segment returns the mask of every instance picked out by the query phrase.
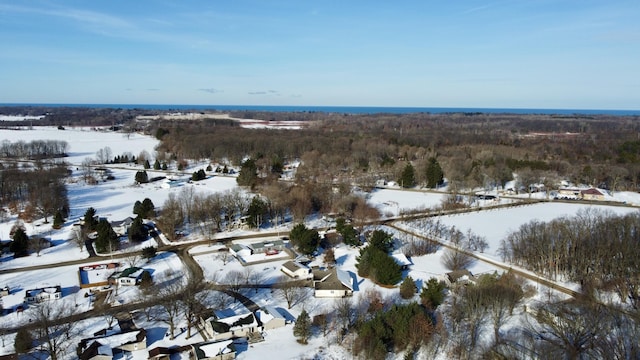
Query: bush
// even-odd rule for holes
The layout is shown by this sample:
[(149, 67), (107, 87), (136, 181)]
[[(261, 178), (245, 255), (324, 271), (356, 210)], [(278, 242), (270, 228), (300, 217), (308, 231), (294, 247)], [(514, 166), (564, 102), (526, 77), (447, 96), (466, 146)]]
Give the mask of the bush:
[(147, 259), (151, 259), (151, 258), (155, 257), (155, 256), (157, 252), (157, 248), (153, 246), (149, 246), (142, 249), (142, 256)]
[(52, 225), (54, 229), (60, 229), (64, 223), (64, 219), (61, 211), (59, 210), (55, 213), (53, 221), (53, 225)]
[(400, 296), (404, 299), (408, 299), (412, 298), (415, 294), (416, 292), (416, 288), (415, 281), (409, 276), (407, 276), (403, 281), (400, 286)]
[(14, 343), (14, 348), (16, 352), (20, 354), (22, 353), (26, 353), (33, 348), (33, 341), (34, 343), (33, 337), (29, 331), (21, 327), (17, 332)]
[(149, 181), (148, 175), (146, 171), (137, 171), (135, 177), (135, 181), (138, 183), (148, 183)]

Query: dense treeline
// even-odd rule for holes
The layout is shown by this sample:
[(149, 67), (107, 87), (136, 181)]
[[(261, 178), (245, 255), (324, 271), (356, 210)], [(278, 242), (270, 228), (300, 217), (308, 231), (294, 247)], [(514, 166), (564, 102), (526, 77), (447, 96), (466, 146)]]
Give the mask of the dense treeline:
[(640, 306), (640, 241), (640, 213), (633, 213), (622, 216), (617, 216), (596, 211), (583, 211), (573, 217), (555, 219), (547, 223), (535, 221), (522, 225), (518, 230), (510, 234), (503, 242), (501, 250), (505, 260), (552, 278), (562, 278), (581, 283), (584, 291), (602, 290), (615, 291), (624, 302), (628, 302), (637, 310)]
[[(377, 179), (397, 180), (408, 161), (414, 166), (416, 184), (433, 186), (426, 173), (431, 158), (437, 159), (445, 176), (455, 187), (502, 185), (511, 178), (514, 171), (523, 174), (522, 181), (552, 182), (560, 178), (616, 190), (637, 189), (640, 182), (640, 152), (637, 139), (640, 128), (639, 116), (515, 114), (468, 113), (354, 114), (307, 112), (231, 111), (231, 117), (272, 121), (304, 121), (309, 125), (298, 130), (243, 129), (230, 119), (207, 119), (188, 121), (152, 120), (137, 121), (136, 117), (142, 115), (159, 115), (167, 111), (140, 109), (124, 109), (60, 107), (2, 107), (0, 112), (7, 114), (46, 115), (36, 123), (44, 125), (119, 126), (129, 131), (143, 130), (162, 139), (157, 155), (165, 159), (168, 154), (173, 160), (210, 158), (216, 161), (230, 161), (237, 166), (248, 156), (255, 160), (259, 171), (264, 172), (294, 159), (305, 160), (297, 180), (324, 181), (342, 180), (370, 185)], [(24, 122), (4, 122), (8, 126), (33, 124)]]
[(31, 220), (37, 216), (44, 217), (45, 222), (59, 211), (63, 217), (67, 216), (69, 209), (65, 180), (68, 173), (66, 167), (62, 164), (58, 164), (27, 169), (21, 168), (14, 164), (6, 166), (1, 166), (0, 177), (0, 205), (7, 208), (16, 213), (21, 213), (25, 220)]
[(21, 141), (13, 142), (4, 139), (0, 145), (0, 156), (4, 158), (17, 159), (29, 159), (34, 160), (56, 158), (67, 156), (68, 144), (66, 141), (50, 140), (34, 140), (30, 142)]
[(298, 180), (331, 181), (345, 179), (371, 185), (371, 177), (394, 180), (399, 178), (407, 163), (411, 163), (415, 169), (415, 180), (418, 185), (434, 186), (429, 176), (433, 176), (432, 160), (437, 160), (445, 177), (459, 186), (502, 185), (511, 178), (514, 171), (523, 174), (522, 181), (542, 182), (565, 178), (577, 183), (593, 184), (614, 190), (623, 189), (636, 189), (640, 179), (640, 164), (637, 147), (633, 145), (640, 128), (634, 117), (619, 117), (605, 116), (558, 118), (548, 115), (475, 114), (392, 114), (360, 115), (301, 113), (269, 114), (255, 113), (242, 116), (281, 120), (309, 120), (308, 126), (299, 130), (248, 129), (216, 123), (159, 121), (149, 125), (162, 133), (159, 152), (168, 153), (177, 158), (210, 158), (216, 161), (229, 160), (238, 165), (247, 155), (255, 160), (258, 170), (266, 173), (277, 161), (303, 159), (303, 166), (299, 169)]

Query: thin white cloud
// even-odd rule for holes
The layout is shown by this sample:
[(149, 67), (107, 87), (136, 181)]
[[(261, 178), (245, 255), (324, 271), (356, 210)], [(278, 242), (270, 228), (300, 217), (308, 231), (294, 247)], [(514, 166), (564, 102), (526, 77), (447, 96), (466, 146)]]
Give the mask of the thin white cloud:
[(211, 88), (201, 88), (197, 90), (200, 91), (205, 92), (213, 94), (219, 93), (223, 93), (224, 91), (219, 89)]

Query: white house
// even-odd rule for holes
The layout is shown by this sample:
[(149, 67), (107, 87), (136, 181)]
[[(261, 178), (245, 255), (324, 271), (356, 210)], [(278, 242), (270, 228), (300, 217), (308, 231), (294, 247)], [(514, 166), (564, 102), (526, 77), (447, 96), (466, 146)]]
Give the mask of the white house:
[(232, 316), (219, 318), (214, 316), (205, 320), (201, 320), (201, 326), (205, 331), (209, 339), (218, 341), (232, 339), (242, 337), (250, 337), (252, 333), (258, 333), (261, 331), (260, 326), (253, 312), (250, 312)]
[(353, 280), (350, 274), (351, 273), (335, 268), (328, 270), (313, 270), (314, 280), (314, 296), (321, 298), (336, 298), (350, 296), (353, 294), (354, 289)]
[(263, 330), (269, 330), (285, 326), (286, 324), (286, 319), (275, 307), (271, 306), (266, 306), (256, 312), (256, 316), (259, 321), (262, 325)]
[(133, 222), (135, 220), (131, 217), (128, 217), (124, 219), (119, 221), (114, 221), (110, 223), (115, 233), (119, 235), (119, 236), (123, 236), (127, 235), (129, 228)]
[(114, 354), (125, 352), (130, 353), (139, 350), (145, 350), (147, 346), (146, 330), (142, 329), (132, 331), (94, 338), (84, 339), (80, 342), (78, 351), (80, 360), (93, 360), (112, 359)]
[(55, 300), (62, 298), (62, 293), (61, 286), (56, 286), (52, 287), (49, 287), (25, 290), (25, 302), (29, 304), (38, 303), (46, 301)]
[(145, 270), (141, 268), (135, 267), (130, 267), (120, 272), (116, 272), (112, 274), (109, 278), (109, 283), (120, 286), (134, 286), (139, 284), (141, 280), (142, 275)]
[(295, 261), (286, 261), (281, 267), (281, 271), (290, 277), (295, 279), (299, 279), (308, 280), (313, 279), (313, 275), (311, 269), (307, 266), (301, 264)]
[(242, 244), (233, 244), (230, 248), (230, 250), (231, 254), (240, 259), (250, 256), (253, 252), (251, 248), (246, 245)]
[(194, 359), (201, 360), (230, 360), (235, 359), (236, 352), (235, 348), (233, 344), (233, 340), (225, 340), (223, 341), (217, 341), (193, 344), (191, 346), (194, 355)]

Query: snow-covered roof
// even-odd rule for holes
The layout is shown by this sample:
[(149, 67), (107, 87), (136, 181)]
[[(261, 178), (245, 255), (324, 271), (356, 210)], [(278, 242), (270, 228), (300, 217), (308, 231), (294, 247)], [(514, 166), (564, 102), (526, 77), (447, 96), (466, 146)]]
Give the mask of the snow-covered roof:
[(204, 354), (208, 358), (212, 358), (218, 355), (228, 353), (232, 351), (229, 347), (233, 342), (233, 340), (224, 340), (226, 341), (221, 341), (203, 344), (198, 346), (199, 348)]
[[(213, 317), (208, 320), (213, 324), (214, 331), (218, 332), (222, 332), (231, 331), (237, 329), (241, 329), (247, 327), (253, 327), (258, 326), (257, 320), (252, 312), (248, 312), (250, 313), (245, 313), (222, 318), (217, 318)], [(224, 324), (229, 328), (221, 331), (214, 323), (220, 323)]]
[(412, 265), (411, 261), (402, 253), (394, 253), (391, 255), (398, 265), (403, 266), (408, 266)]
[(260, 310), (256, 312), (256, 314), (261, 322), (264, 324), (269, 322), (270, 321), (275, 318), (282, 319), (286, 320), (286, 319), (275, 307), (271, 306), (265, 306)]
[(295, 261), (288, 261), (284, 263), (283, 263), (282, 267), (292, 272), (295, 272), (301, 269), (302, 269), (309, 272), (310, 268)]
[(104, 346), (108, 346), (114, 348), (127, 344), (138, 342), (138, 337), (142, 330), (137, 330), (133, 331), (127, 332), (112, 335), (96, 339), (94, 339)]
[(352, 291), (354, 287), (352, 278), (349, 272), (338, 269), (336, 269), (336, 273), (339, 280), (343, 285), (347, 287)]

